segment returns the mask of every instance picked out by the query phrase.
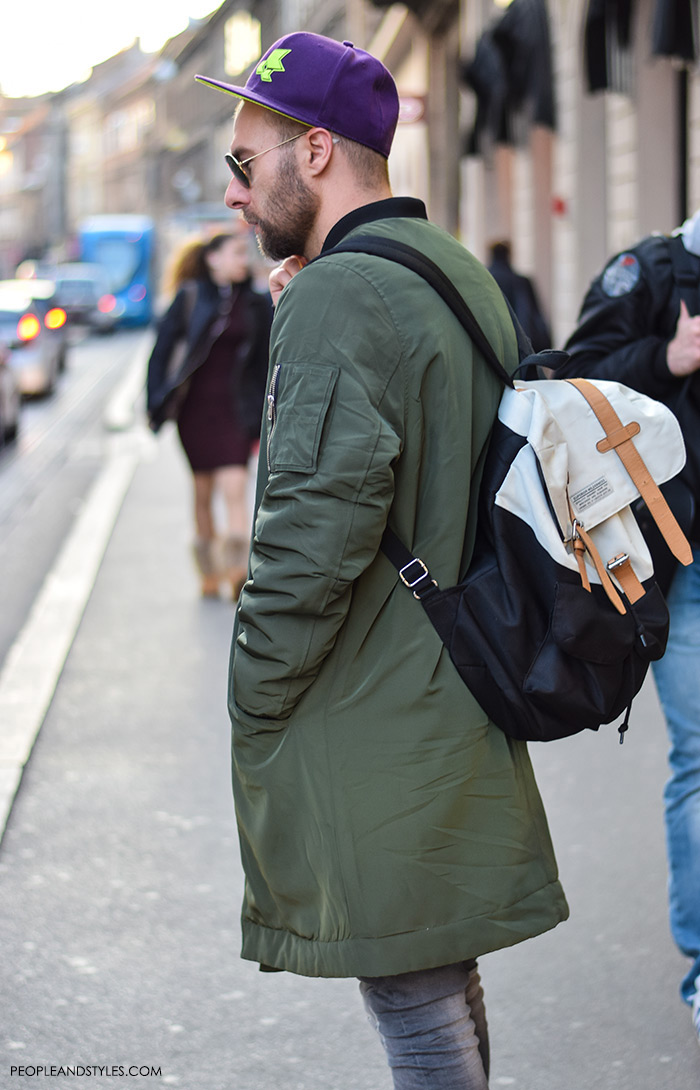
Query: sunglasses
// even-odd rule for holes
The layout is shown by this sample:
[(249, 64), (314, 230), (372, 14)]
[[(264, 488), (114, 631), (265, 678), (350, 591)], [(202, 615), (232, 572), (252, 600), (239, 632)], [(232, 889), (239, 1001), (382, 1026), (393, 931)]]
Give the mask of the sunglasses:
[(304, 131), (286, 139), (275, 145), (250, 157), (245, 160), (241, 161), (231, 154), (227, 152), (224, 157), (227, 164), (232, 174), (240, 184), (249, 189), (251, 185), (251, 180), (245, 169), (246, 165), (255, 159), (265, 154), (299, 138), (301, 136), (306, 134), (309, 130)]

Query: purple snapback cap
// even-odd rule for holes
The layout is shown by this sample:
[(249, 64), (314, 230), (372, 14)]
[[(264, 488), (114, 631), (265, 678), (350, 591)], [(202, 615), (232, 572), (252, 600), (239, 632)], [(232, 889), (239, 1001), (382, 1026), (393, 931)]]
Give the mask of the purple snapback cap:
[(321, 127), (368, 147), (388, 158), (397, 122), (399, 107), (398, 94), (393, 77), (379, 60), (348, 42), (342, 42), (309, 32), (295, 32), (280, 39), (269, 48), (242, 88), (196, 74), (195, 80), (267, 108), (308, 125)]

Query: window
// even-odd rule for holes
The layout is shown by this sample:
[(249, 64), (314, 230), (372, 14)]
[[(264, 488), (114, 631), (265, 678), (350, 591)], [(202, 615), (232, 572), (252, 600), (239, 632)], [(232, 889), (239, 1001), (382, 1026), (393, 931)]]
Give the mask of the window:
[(242, 72), (261, 56), (261, 23), (246, 11), (238, 11), (227, 21), (224, 28), (225, 44), (225, 53), (224, 62), (225, 72), (229, 75), (236, 75)]

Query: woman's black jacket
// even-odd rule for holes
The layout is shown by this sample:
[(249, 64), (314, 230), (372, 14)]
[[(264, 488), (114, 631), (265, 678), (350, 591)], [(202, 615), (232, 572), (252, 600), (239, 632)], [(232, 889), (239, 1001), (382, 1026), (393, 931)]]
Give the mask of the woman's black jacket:
[(225, 327), (232, 298), (244, 307), (246, 332), (231, 361), (231, 395), (237, 423), (244, 432), (253, 439), (259, 436), (268, 365), (269, 333), (273, 312), (270, 298), (254, 290), (250, 281), (233, 286), (233, 296), (223, 295), (216, 285), (207, 280), (187, 281), (180, 288), (159, 323), (156, 341), (148, 364), (147, 385), (147, 411), (151, 428), (156, 432), (166, 419), (175, 418), (186, 395), (189, 377), (205, 362), (214, 343)]

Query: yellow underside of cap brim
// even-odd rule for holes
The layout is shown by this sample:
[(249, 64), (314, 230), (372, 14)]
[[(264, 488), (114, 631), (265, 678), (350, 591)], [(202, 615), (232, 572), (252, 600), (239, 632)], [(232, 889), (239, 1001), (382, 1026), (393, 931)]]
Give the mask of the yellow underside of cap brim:
[(310, 127), (314, 127), (309, 123), (271, 106), (262, 103), (244, 94), (221, 86), (205, 78), (196, 75), (194, 80), (215, 90), (251, 103), (285, 118)]

